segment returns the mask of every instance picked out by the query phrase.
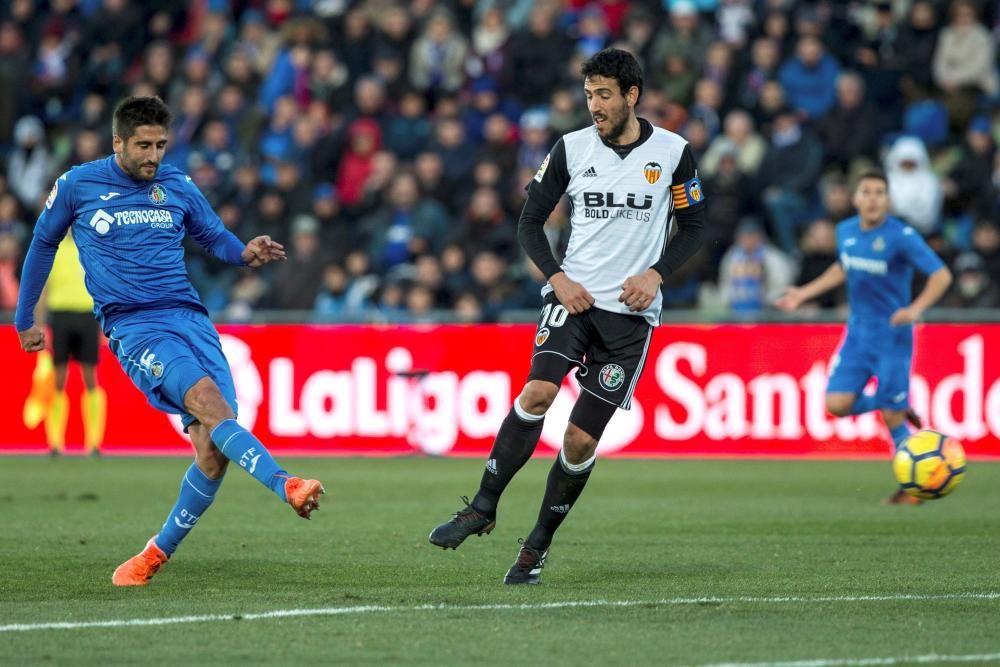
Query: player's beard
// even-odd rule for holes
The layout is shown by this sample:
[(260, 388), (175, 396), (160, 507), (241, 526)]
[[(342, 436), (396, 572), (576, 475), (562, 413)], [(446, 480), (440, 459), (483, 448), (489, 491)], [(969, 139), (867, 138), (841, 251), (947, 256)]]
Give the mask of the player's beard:
[[(136, 161), (131, 160), (123, 153), (120, 161), (124, 171), (131, 177), (136, 180), (151, 180), (155, 179), (158, 169), (158, 164), (146, 162), (142, 160)], [(148, 172), (143, 172), (143, 167), (147, 165), (153, 166), (153, 170), (151, 175), (147, 175)]]
[(610, 126), (607, 131), (603, 136), (604, 140), (611, 143), (616, 143), (621, 138), (628, 125), (629, 115), (627, 111), (627, 106), (623, 105), (619, 122), (615, 123), (612, 115), (604, 114)]

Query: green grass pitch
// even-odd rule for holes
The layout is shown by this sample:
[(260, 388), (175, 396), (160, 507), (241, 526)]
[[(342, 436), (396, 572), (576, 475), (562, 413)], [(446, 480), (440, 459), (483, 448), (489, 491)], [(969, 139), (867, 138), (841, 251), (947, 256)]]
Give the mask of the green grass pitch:
[[(588, 487), (557, 536), (540, 587), (504, 587), (501, 579), (534, 521), (550, 460), (533, 459), (507, 490), (495, 532), (447, 552), (428, 545), (427, 532), (461, 506), (458, 496), (475, 491), (483, 461), (468, 459), (294, 459), (282, 461), (295, 473), (322, 478), (329, 492), (321, 511), (307, 523), (234, 466), (215, 503), (166, 567), (145, 588), (117, 589), (110, 584), (112, 569), (143, 546), (173, 503), (187, 460), (179, 458), (42, 459), (0, 458), (0, 664), (175, 664), (694, 665), (746, 663), (817, 665), (920, 664), (957, 660), (1000, 665), (1000, 464), (974, 461), (954, 495), (916, 508), (880, 505), (893, 486), (888, 462), (600, 460)], [(254, 617), (279, 610), (298, 615)]]

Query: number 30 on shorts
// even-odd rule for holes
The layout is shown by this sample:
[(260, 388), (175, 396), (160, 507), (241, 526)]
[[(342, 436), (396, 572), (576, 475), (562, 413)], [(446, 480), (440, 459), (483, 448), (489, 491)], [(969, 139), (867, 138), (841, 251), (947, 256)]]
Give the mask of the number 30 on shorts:
[(545, 305), (541, 312), (540, 319), (535, 339), (535, 346), (540, 347), (548, 340), (550, 333), (549, 327), (557, 328), (564, 325), (569, 314), (565, 307), (560, 304), (550, 304)]

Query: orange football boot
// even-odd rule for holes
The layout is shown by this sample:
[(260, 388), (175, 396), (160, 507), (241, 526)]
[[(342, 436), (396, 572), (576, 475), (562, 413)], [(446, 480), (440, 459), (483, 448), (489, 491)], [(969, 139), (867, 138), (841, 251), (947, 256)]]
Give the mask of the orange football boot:
[(919, 505), (923, 503), (923, 501), (920, 497), (913, 496), (900, 489), (895, 492), (883, 501), (886, 505)]
[(144, 549), (138, 554), (127, 560), (116, 569), (112, 578), (113, 584), (117, 586), (145, 586), (156, 573), (170, 558), (154, 543), (155, 536), (147, 542)]
[(310, 519), (311, 512), (319, 509), (319, 496), (326, 493), (321, 481), (304, 479), (297, 477), (288, 477), (285, 483), (285, 492), (287, 501), (301, 518)]

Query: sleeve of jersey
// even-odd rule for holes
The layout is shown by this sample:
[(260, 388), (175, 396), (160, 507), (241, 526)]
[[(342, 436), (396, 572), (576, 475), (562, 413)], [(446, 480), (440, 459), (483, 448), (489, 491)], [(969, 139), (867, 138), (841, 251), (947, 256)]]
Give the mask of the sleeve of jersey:
[(242, 253), (246, 245), (227, 229), (198, 188), (188, 179), (186, 191), (188, 204), (187, 219), (187, 225), (188, 231), (194, 239), (214, 256), (228, 264), (237, 265), (243, 265)]
[(902, 233), (903, 246), (907, 260), (915, 269), (926, 275), (934, 273), (944, 266), (943, 262), (938, 256), (928, 245), (921, 235), (913, 227), (906, 227)]
[(704, 203), (705, 197), (697, 171), (697, 165), (689, 147), (685, 146), (676, 169), (674, 170), (672, 183), (670, 189), (679, 230), (666, 246), (664, 253), (658, 262), (651, 267), (664, 278), (679, 268), (698, 251), (702, 244), (705, 225)]
[(34, 311), (51, 270), (58, 247), (73, 219), (73, 212), (68, 171), (57, 179), (46, 201), (45, 206), (35, 225), (31, 242), (23, 265), (18, 298), (15, 314), (15, 326), (18, 331), (25, 331), (34, 325)]
[(526, 254), (539, 268), (547, 279), (562, 270), (553, 253), (544, 232), (544, 224), (566, 189), (569, 181), (564, 142), (561, 137), (546, 157), (532, 180), (527, 187), (528, 196), (519, 219), (518, 228), (518, 239)]

